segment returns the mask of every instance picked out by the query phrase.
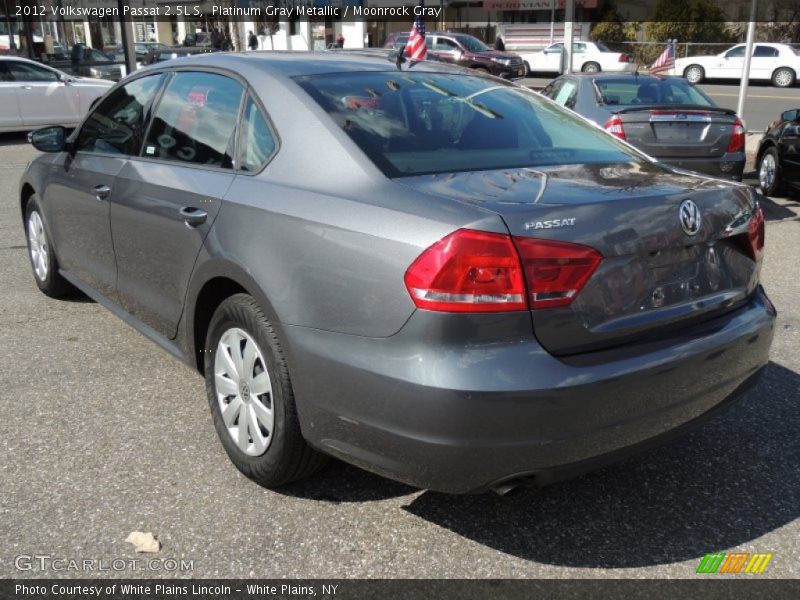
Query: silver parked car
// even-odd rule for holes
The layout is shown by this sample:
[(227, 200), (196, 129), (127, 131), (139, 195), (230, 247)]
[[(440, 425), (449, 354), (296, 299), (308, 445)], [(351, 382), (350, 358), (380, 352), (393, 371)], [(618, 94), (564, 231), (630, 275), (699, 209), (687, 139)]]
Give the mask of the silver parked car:
[(20, 203), (36, 284), (47, 295), (60, 296), (75, 286), (204, 375), (214, 423), (226, 452), (242, 473), (272, 487), (310, 475), (331, 455), (413, 485), (448, 492), (507, 491), (523, 481), (541, 484), (600, 465), (687, 430), (728, 405), (753, 383), (768, 359), (776, 312), (759, 283), (765, 224), (756, 196), (747, 186), (674, 172), (548, 100), (511, 83), (434, 62), (401, 67), (375, 53), (207, 54), (159, 64), (125, 79), (101, 100), (71, 137), (55, 126), (32, 133), (34, 146), (49, 153), (32, 162), (21, 182)]
[(73, 76), (27, 59), (0, 56), (0, 132), (26, 131), (47, 125), (61, 125), (74, 128), (80, 122), (94, 101), (109, 90), (114, 82), (98, 79), (91, 79)]

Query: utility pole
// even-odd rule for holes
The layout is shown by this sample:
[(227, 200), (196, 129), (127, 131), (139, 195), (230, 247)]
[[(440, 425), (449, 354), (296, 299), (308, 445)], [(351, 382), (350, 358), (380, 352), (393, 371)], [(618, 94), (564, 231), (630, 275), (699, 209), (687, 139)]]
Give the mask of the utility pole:
[(570, 74), (572, 70), (573, 44), (574, 34), (574, 16), (575, 0), (566, 0), (565, 11), (565, 36), (563, 50), (565, 59), (564, 74)]
[(136, 57), (134, 43), (133, 26), (131, 21), (125, 17), (123, 7), (126, 0), (117, 0), (120, 17), (122, 45), (124, 50), (126, 69), (126, 74), (133, 73), (136, 69)]
[(743, 119), (743, 115), (745, 107), (746, 98), (749, 82), (750, 69), (754, 43), (755, 25), (756, 18), (757, 0), (752, 0), (751, 5), (750, 19), (748, 24), (746, 44), (746, 52), (740, 86), (737, 108), (737, 113), (739, 117)]

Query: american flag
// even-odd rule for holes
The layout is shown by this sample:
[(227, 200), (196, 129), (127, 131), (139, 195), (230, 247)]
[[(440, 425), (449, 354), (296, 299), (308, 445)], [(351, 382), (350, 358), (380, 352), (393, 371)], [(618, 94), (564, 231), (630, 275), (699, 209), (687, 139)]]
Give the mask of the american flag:
[[(422, 11), (419, 11), (420, 14), (415, 19), (407, 42), (403, 54), (414, 62), (421, 61), (426, 58), (427, 50), (425, 39), (426, 33), (424, 19), (422, 15)], [(424, 8), (424, 0), (420, 0), (418, 6)]]
[(674, 68), (675, 64), (675, 46), (674, 42), (670, 42), (667, 47), (651, 66), (650, 69), (650, 73), (653, 74), (660, 73)]

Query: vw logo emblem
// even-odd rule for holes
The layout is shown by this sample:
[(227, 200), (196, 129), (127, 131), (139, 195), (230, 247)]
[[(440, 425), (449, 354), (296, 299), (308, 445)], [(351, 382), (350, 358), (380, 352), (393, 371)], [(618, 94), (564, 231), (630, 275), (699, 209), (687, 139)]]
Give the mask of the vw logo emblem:
[(684, 232), (688, 235), (693, 236), (699, 232), (701, 224), (701, 216), (698, 206), (691, 200), (687, 199), (682, 202), (679, 209), (679, 219)]

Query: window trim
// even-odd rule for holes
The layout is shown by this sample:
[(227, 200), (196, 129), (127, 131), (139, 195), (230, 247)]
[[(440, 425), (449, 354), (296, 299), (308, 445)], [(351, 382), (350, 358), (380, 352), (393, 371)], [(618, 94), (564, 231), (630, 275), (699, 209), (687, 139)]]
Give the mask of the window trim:
[[(236, 135), (235, 168), (238, 174), (249, 176), (256, 176), (265, 170), (274, 159), (281, 147), (281, 141), (273, 122), (268, 112), (263, 105), (255, 91), (248, 86), (244, 100), (240, 108), (240, 116), (237, 125)], [(252, 98), (254, 103), (261, 113), (266, 122), (275, 143), (274, 149), (262, 166), (257, 171), (245, 171), (241, 169), (243, 151), (241, 137), (241, 130), (244, 124), (244, 112), (249, 98)]]

